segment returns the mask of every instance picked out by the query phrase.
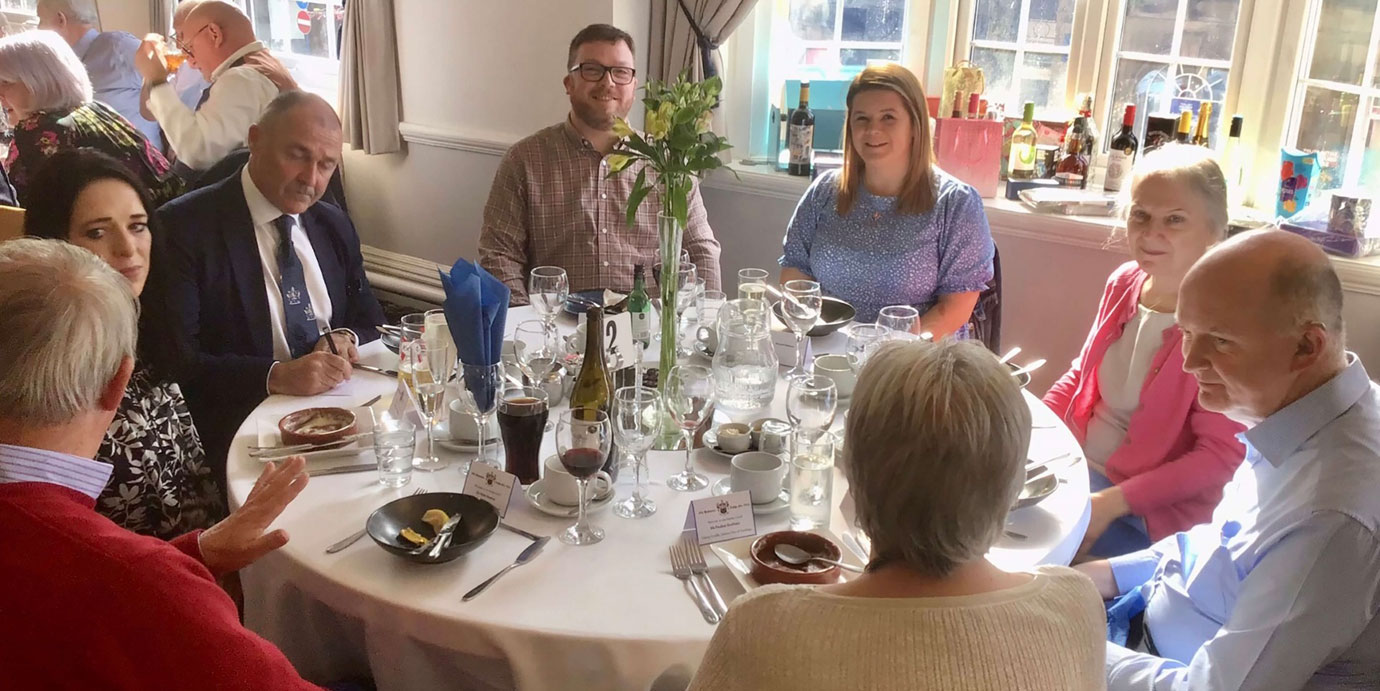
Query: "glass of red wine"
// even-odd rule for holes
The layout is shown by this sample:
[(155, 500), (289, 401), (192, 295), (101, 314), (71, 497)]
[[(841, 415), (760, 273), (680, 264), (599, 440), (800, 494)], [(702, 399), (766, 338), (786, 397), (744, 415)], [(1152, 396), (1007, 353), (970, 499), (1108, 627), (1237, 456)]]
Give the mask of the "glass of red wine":
[(562, 466), (577, 482), (579, 489), (579, 509), (576, 523), (560, 533), (558, 537), (563, 543), (580, 546), (598, 543), (604, 538), (604, 530), (587, 524), (586, 519), (590, 479), (600, 471), (610, 453), (612, 430), (608, 414), (595, 408), (574, 408), (560, 415), (555, 431), (557, 450)]

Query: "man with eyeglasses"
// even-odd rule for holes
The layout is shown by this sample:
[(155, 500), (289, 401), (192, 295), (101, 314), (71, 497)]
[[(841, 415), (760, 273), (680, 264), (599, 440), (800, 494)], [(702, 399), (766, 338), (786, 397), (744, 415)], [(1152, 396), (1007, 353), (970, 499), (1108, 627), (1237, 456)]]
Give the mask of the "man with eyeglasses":
[(249, 126), (256, 122), (267, 106), (281, 91), (294, 90), (298, 85), (282, 64), (255, 38), (251, 21), (237, 6), (221, 0), (208, 0), (197, 4), (187, 15), (174, 42), (210, 83), (198, 108), (188, 108), (169, 81), (170, 71), (165, 56), (167, 50), (163, 38), (153, 33), (146, 37), (136, 55), (136, 67), (149, 85), (148, 109), (157, 119), (179, 161), (193, 171), (204, 171), (233, 151), (244, 147)]
[[(635, 163), (610, 180), (606, 159), (619, 141), (612, 130), (615, 119), (626, 117), (635, 101), (637, 85), (633, 40), (626, 32), (606, 24), (593, 24), (580, 31), (570, 44), (564, 85), (572, 106), (566, 120), (519, 141), (507, 152), (499, 166), (485, 209), (480, 246), (480, 264), (510, 287), (512, 305), (528, 304), (526, 280), (532, 267), (549, 265), (565, 268), (571, 292), (608, 289), (626, 293), (632, 289), (634, 265), (652, 266), (657, 262), (659, 191), (654, 189), (643, 202), (631, 227), (626, 223), (626, 207), (640, 165)], [(692, 189), (683, 245), (709, 289), (719, 289), (719, 244), (710, 229), (698, 187)]]

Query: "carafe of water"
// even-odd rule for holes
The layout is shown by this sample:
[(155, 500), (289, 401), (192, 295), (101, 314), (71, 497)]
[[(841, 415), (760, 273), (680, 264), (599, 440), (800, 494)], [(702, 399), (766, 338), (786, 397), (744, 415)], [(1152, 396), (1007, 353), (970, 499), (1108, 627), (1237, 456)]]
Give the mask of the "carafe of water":
[(753, 299), (736, 299), (728, 301), (720, 308), (716, 328), (718, 339), (712, 366), (717, 406), (733, 411), (749, 411), (768, 407), (775, 394), (778, 363), (770, 335), (770, 313), (764, 301)]

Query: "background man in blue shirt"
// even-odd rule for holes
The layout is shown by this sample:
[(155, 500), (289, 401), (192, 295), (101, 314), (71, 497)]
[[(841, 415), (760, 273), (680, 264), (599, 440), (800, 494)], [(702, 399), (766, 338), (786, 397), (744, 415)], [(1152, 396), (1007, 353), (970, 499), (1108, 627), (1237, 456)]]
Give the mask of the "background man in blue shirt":
[(1341, 285), (1326, 255), (1305, 239), (1279, 230), (1239, 235), (1208, 252), (1184, 278), (1176, 317), (1183, 334), (1184, 368), (1198, 379), (1200, 404), (1246, 424), (1246, 455), (1209, 523), (1166, 538), (1145, 551), (1081, 565), (1105, 597), (1144, 607), (1142, 653), (1108, 643), (1107, 670), (1109, 689), (1189, 690), (1380, 688), (1380, 492), (1380, 392), (1356, 357), (1344, 350)]

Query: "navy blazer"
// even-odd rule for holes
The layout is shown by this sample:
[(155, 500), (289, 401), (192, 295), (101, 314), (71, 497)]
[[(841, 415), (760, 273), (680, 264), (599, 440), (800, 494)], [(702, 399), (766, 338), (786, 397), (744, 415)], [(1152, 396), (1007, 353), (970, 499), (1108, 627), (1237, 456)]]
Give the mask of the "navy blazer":
[[(217, 183), (175, 199), (157, 210), (166, 235), (166, 250), (153, 269), (163, 271), (168, 317), (183, 357), (178, 378), (207, 451), (215, 458), (222, 458), (241, 422), (266, 398), (267, 375), (274, 361), (272, 333), (262, 264), (239, 173)], [(364, 343), (379, 337), (375, 327), (386, 320), (366, 278), (358, 236), (349, 218), (335, 206), (319, 201), (299, 217), (325, 279), (332, 307), (331, 328), (351, 328)]]

